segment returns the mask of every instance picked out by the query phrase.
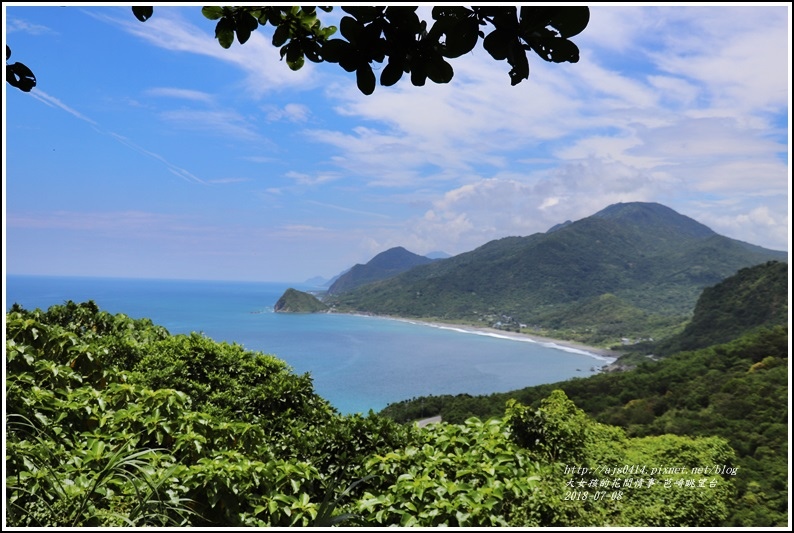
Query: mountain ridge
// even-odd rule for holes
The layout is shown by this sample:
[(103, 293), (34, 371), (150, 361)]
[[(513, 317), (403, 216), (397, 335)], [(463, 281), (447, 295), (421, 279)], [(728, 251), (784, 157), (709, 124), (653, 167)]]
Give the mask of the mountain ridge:
[(436, 260), (425, 256), (421, 256), (410, 251), (399, 245), (378, 254), (365, 264), (357, 264), (344, 273), (337, 277), (327, 290), (328, 295), (339, 294), (356, 288), (365, 284), (389, 278), (406, 271), (416, 266), (430, 263)]
[[(440, 261), (417, 266), (390, 278), (361, 285), (343, 293), (330, 295), (324, 300), (338, 309), (397, 316), (505, 324), (504, 316), (518, 328), (521, 323), (549, 328), (565, 327), (565, 316), (570, 317), (571, 309), (606, 295), (614, 295), (620, 307), (635, 309), (632, 318), (638, 331), (662, 317), (685, 319), (691, 314), (700, 292), (743, 268), (773, 260), (787, 261), (787, 253), (767, 249), (720, 235), (706, 226), (663, 205), (654, 203), (632, 202), (612, 205), (588, 217), (553, 227), (554, 231), (521, 237), (507, 237), (491, 241), (473, 250)], [(636, 332), (615, 330), (618, 339)]]

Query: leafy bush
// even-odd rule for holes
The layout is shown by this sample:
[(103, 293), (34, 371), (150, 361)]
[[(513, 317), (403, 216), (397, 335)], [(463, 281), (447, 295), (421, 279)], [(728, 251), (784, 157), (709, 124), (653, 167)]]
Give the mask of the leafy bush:
[[(559, 390), (548, 396), (537, 410), (513, 402), (504, 417), (420, 428), (400, 425), (376, 414), (341, 416), (313, 391), (309, 375), (295, 376), (282, 360), (194, 334), (171, 336), (149, 322), (105, 314), (89, 304), (68, 304), (30, 313), (17, 306), (6, 315), (6, 469), (7, 525), (14, 527), (200, 526), (205, 527), (365, 525), (470, 526), (716, 525), (724, 516), (730, 480), (707, 492), (659, 494), (659, 488), (636, 489), (626, 501), (570, 498), (573, 480), (568, 468), (575, 463), (591, 469), (608, 464), (683, 462), (703, 464), (730, 464), (731, 450), (722, 440), (678, 437), (631, 439), (620, 429), (592, 421)], [(752, 375), (786, 368), (760, 356)], [(777, 438), (776, 429), (769, 427), (769, 439)]]

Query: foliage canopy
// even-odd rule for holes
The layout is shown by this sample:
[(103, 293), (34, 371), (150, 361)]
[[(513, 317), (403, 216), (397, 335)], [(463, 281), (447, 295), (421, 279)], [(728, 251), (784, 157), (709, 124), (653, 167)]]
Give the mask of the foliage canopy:
[[(6, 522), (13, 527), (195, 526), (200, 527), (324, 526), (351, 523), (370, 526), (409, 525), (517, 526), (650, 525), (685, 526), (718, 525), (725, 515), (734, 480), (716, 473), (669, 476), (666, 481), (682, 484), (671, 490), (658, 484), (633, 488), (630, 496), (612, 489), (612, 498), (583, 498), (572, 486), (597, 480), (575, 477), (567, 468), (575, 463), (582, 466), (637, 464), (731, 465), (733, 452), (724, 440), (669, 436), (631, 439), (622, 430), (590, 420), (561, 390), (550, 395), (537, 411), (512, 402), (502, 416), (488, 420), (470, 419), (461, 424), (441, 423), (429, 428), (401, 425), (377, 414), (341, 416), (313, 391), (309, 375), (297, 376), (277, 358), (197, 335), (173, 335), (148, 321), (103, 312), (91, 301), (54, 306), (45, 312), (13, 306), (6, 316)], [(703, 489), (684, 487), (685, 478)]]
[[(374, 65), (382, 65), (379, 82), (383, 86), (395, 85), (406, 73), (414, 86), (423, 86), (428, 79), (435, 83), (448, 83), (455, 75), (449, 60), (470, 53), (481, 39), (484, 48), (496, 61), (508, 61), (511, 85), (516, 85), (529, 77), (528, 52), (533, 51), (547, 62), (575, 62), (579, 61), (579, 49), (570, 39), (585, 29), (589, 21), (589, 8), (582, 6), (436, 6), (432, 8), (432, 20), (423, 20), (416, 14), (417, 6), (341, 6), (345, 14), (341, 19), (338, 30), (342, 38), (335, 38), (337, 27), (323, 25), (318, 12), (330, 13), (334, 7), (295, 6), (204, 6), (201, 13), (207, 18), (216, 21), (215, 36), (223, 48), (230, 48), (235, 40), (243, 45), (260, 25), (273, 27), (272, 44), (280, 49), (281, 57), (291, 70), (300, 70), (307, 60), (316, 63), (326, 62), (338, 64), (347, 72), (355, 72), (357, 86), (366, 96), (373, 93), (377, 83)], [(19, 62), (6, 66), (7, 80), (13, 86), (27, 92), (36, 85), (36, 78), (27, 66)], [(143, 23), (155, 15), (153, 6), (132, 6), (132, 13)], [(11, 52), (7, 47), (7, 62)]]
[[(334, 7), (296, 6), (289, 7), (233, 6), (226, 7), (208, 6), (201, 9), (205, 17), (217, 21), (215, 33), (220, 45), (229, 49), (236, 38), (240, 44), (245, 43), (260, 25), (274, 27), (272, 41), (291, 70), (299, 70), (306, 61), (338, 63), (346, 72), (355, 72), (357, 85), (363, 94), (372, 94), (377, 83), (372, 63), (385, 64), (380, 75), (380, 85), (391, 86), (398, 82), (404, 74), (409, 74), (413, 85), (423, 86), (428, 78), (434, 83), (447, 83), (453, 78), (453, 69), (448, 61), (470, 52), (482, 37), (484, 49), (497, 61), (506, 60), (511, 67), (509, 74), (513, 86), (530, 76), (527, 54), (531, 49), (548, 62), (578, 62), (580, 50), (569, 39), (584, 30), (589, 21), (589, 8), (582, 6), (567, 7), (561, 6), (485, 7), (433, 6), (431, 23), (418, 17), (415, 6), (345, 6), (341, 8), (346, 14), (340, 21), (339, 30), (343, 38), (331, 38), (338, 29), (333, 26), (324, 26), (318, 17), (317, 9), (329, 13)], [(152, 16), (152, 8), (139, 8), (132, 8), (138, 20), (145, 21)]]

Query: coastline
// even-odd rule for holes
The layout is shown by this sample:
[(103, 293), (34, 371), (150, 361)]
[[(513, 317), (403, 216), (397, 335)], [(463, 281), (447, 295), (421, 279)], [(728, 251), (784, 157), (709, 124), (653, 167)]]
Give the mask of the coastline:
[(471, 334), (475, 334), (526, 342), (531, 342), (566, 351), (585, 355), (603, 362), (605, 367), (613, 365), (623, 353), (613, 350), (590, 346), (573, 341), (557, 339), (533, 334), (511, 332), (484, 326), (476, 326), (469, 324), (449, 322), (441, 322), (416, 318), (408, 318), (396, 316), (358, 313), (351, 313), (358, 315), (395, 320), (418, 325), (423, 325)]

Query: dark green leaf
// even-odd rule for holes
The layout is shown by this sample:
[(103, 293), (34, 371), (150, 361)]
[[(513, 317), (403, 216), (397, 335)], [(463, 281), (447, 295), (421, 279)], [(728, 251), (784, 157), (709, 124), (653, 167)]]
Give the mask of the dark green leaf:
[(299, 70), (304, 64), (304, 57), (302, 49), (299, 42), (294, 40), (284, 47), (288, 50), (286, 50), (286, 58), (289, 68), (294, 71)]
[(396, 61), (390, 61), (382, 71), (381, 73), (380, 82), (382, 86), (391, 86), (400, 80), (404, 71), (403, 66)]
[(342, 6), (342, 10), (357, 19), (359, 23), (363, 24), (371, 22), (383, 13), (384, 7), (358, 6)]
[(511, 34), (504, 30), (496, 29), (485, 37), (483, 42), (483, 46), (494, 59), (499, 60), (507, 59), (509, 46), (511, 41)]
[(424, 86), (427, 76), (426, 67), (422, 64), (417, 64), (412, 66), (411, 73), (411, 81), (414, 86)]
[(363, 94), (368, 95), (372, 94), (374, 91), (376, 83), (376, 79), (371, 67), (367, 64), (360, 64), (356, 71), (356, 79), (358, 88)]
[(461, 6), (434, 6), (432, 10), (432, 18), (435, 20), (445, 20), (449, 22), (459, 21), (474, 15), (474, 11), (468, 8)]
[(342, 36), (352, 43), (359, 40), (364, 30), (364, 26), (354, 18), (346, 16), (342, 18), (340, 25), (340, 29)]
[(324, 61), (320, 44), (314, 40), (306, 40), (302, 42), (302, 48), (306, 58), (315, 63), (319, 63)]
[(36, 86), (36, 77), (28, 67), (21, 63), (17, 62), (6, 66), (6, 79), (9, 84), (25, 92), (29, 92), (32, 88)]
[(275, 27), (279, 26), (285, 22), (285, 18), (284, 11), (281, 10), (287, 8), (269, 7), (265, 7), (262, 14), (260, 16), (260, 24), (264, 25), (269, 24)]
[(240, 26), (239, 23), (236, 27), (236, 33), (239, 44), (243, 44), (250, 38), (251, 30), (244, 26)]
[(349, 49), (346, 54), (341, 57), (339, 64), (345, 71), (350, 72), (356, 71), (361, 63), (361, 60), (355, 50)]
[(340, 39), (331, 39), (322, 44), (322, 55), (326, 61), (333, 63), (340, 63), (347, 54), (351, 46), (348, 42)]
[(477, 43), (479, 36), (479, 25), (476, 18), (466, 18), (452, 22), (447, 29), (443, 29), (445, 36), (445, 45), (442, 53), (445, 57), (454, 58), (465, 54), (471, 51)]
[(411, 28), (414, 32), (419, 26), (419, 19), (416, 13), (417, 6), (391, 6), (386, 8), (385, 13), (386, 18), (393, 23), (403, 27)]
[(284, 24), (278, 26), (275, 30), (272, 40), (272, 44), (277, 47), (283, 46), (290, 37), (288, 25)]
[(235, 33), (234, 32), (234, 22), (225, 16), (221, 18), (216, 26), (216, 37), (222, 47), (226, 49), (230, 48), (234, 40)]
[[(239, 11), (238, 25), (245, 25), (252, 31), (256, 30), (259, 25), (258, 19), (252, 12), (246, 11)], [(245, 16), (241, 15), (245, 14)]]
[(589, 22), (590, 15), (589, 8), (585, 6), (568, 6), (566, 7), (561, 7), (551, 21), (550, 25), (559, 31), (561, 37), (566, 38), (577, 35), (585, 29)]
[(132, 11), (134, 15), (139, 21), (144, 22), (150, 18), (153, 14), (153, 6), (133, 6)]
[(454, 73), (452, 66), (443, 59), (440, 55), (437, 55), (432, 57), (430, 61), (427, 64), (427, 75), (434, 83), (448, 83), (452, 78)]
[(495, 27), (503, 29), (512, 29), (518, 27), (518, 12), (516, 8), (511, 6), (495, 6), (493, 7), (487, 6), (477, 8), (478, 15), (481, 17), (485, 15), (491, 18), (491, 22)]
[(531, 34), (531, 33), (547, 27), (557, 11), (564, 9), (560, 7), (556, 7), (529, 5), (523, 5), (520, 10), (520, 19), (519, 24), (521, 29), (526, 33)]
[(565, 39), (559, 39), (552, 52), (552, 60), (555, 62), (567, 62), (576, 63), (579, 59), (579, 49), (572, 41)]
[(574, 63), (579, 61), (579, 49), (574, 43), (566, 39), (556, 37), (543, 39), (539, 43), (531, 45), (532, 49), (545, 60), (558, 63), (563, 62), (569, 62)]
[(203, 15), (207, 18), (211, 20), (217, 20), (223, 16), (223, 8), (218, 6), (204, 6), (201, 11)]
[(526, 56), (526, 52), (520, 44), (516, 42), (515, 44), (510, 47), (510, 54), (508, 61), (513, 68), (510, 70), (509, 74), (511, 81), (511, 85), (514, 86), (529, 77), (529, 64)]
[(326, 27), (317, 34), (317, 38), (327, 39), (333, 35), (337, 31), (337, 27), (335, 26), (329, 26), (327, 27)]

